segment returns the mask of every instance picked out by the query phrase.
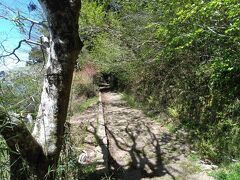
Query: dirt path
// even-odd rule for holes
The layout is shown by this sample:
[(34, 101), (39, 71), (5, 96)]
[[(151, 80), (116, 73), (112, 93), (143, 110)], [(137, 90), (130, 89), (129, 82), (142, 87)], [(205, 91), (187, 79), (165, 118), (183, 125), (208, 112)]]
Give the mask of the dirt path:
[[(94, 175), (86, 176), (90, 180), (104, 179), (124, 180), (138, 180), (142, 179), (169, 180), (173, 179), (190, 180), (212, 180), (203, 169), (204, 166), (198, 161), (189, 160), (189, 149), (184, 140), (177, 138), (159, 123), (145, 116), (141, 110), (130, 108), (122, 99), (121, 95), (114, 93), (109, 92), (100, 94), (100, 103), (96, 103), (81, 114), (77, 114), (71, 118), (72, 133), (75, 144), (74, 146), (79, 157), (78, 161), (82, 167), (89, 169), (88, 166), (94, 167)], [(103, 176), (100, 174), (106, 174)]]
[(198, 163), (190, 161), (187, 157), (189, 153), (188, 147), (185, 143), (169, 133), (166, 128), (162, 127), (160, 123), (155, 122), (151, 119), (147, 117), (139, 110), (128, 107), (119, 94), (113, 93), (102, 93), (102, 99), (104, 107), (104, 114), (105, 124), (108, 142), (109, 158), (109, 166), (113, 172), (111, 177), (117, 177), (117, 179), (131, 180), (150, 179), (192, 179), (207, 180), (212, 178), (207, 176), (206, 172), (203, 172)]

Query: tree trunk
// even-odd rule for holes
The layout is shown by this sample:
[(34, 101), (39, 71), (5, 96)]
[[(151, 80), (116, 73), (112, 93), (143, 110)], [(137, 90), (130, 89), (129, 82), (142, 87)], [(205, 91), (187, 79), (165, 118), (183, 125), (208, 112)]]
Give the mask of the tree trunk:
[(80, 0), (63, 0), (59, 2), (58, 0), (39, 0), (46, 14), (49, 25), (49, 30), (50, 34), (49, 41), (49, 47), (47, 48), (48, 56), (48, 61), (46, 65), (46, 72), (44, 80), (43, 90), (41, 98), (41, 102), (35, 126), (34, 127), (33, 135), (37, 141), (42, 146), (44, 154), (47, 158), (47, 168), (53, 170), (52, 173), (56, 168), (63, 140), (64, 130), (64, 125), (66, 120), (73, 73), (76, 60), (78, 57), (79, 52), (82, 47), (78, 32), (78, 23), (80, 7)]
[(10, 162), (10, 180), (24, 180), (28, 179), (28, 176), (26, 171), (26, 167), (23, 166), (23, 161), (21, 157), (21, 155), (20, 155), (15, 151), (16, 152), (11, 151), (9, 152)]
[[(48, 57), (48, 61), (46, 65), (46, 72), (44, 78), (44, 82), (38, 114), (32, 135), (23, 123), (15, 119), (12, 122), (12, 117), (5, 117), (11, 125), (11, 127), (5, 127), (1, 133), (9, 146), (13, 151), (17, 145), (22, 158), (26, 160), (30, 166), (34, 174), (40, 179), (55, 179), (55, 172), (63, 141), (64, 129), (64, 124), (66, 120), (73, 73), (75, 62), (78, 57), (79, 52), (82, 46), (78, 33), (78, 22), (81, 0), (39, 0), (45, 12), (48, 21), (50, 34), (49, 41), (49, 46), (47, 47)], [(3, 123), (4, 118), (0, 116), (1, 123)]]

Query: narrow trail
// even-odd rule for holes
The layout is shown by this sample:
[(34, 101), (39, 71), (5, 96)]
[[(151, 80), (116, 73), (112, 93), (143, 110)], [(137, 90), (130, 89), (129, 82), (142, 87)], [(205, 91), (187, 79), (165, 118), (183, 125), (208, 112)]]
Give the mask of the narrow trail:
[[(128, 180), (153, 179), (159, 180), (164, 179), (168, 180), (172, 179), (207, 180), (212, 180), (213, 178), (208, 176), (206, 172), (202, 170), (201, 165), (197, 162), (190, 161), (188, 157), (190, 152), (188, 146), (185, 142), (174, 135), (168, 132), (168, 130), (159, 123), (154, 121), (150, 118), (145, 116), (141, 110), (134, 109), (129, 107), (119, 94), (110, 92), (106, 92), (101, 94), (103, 109), (104, 125), (99, 123), (99, 110), (96, 105), (75, 118), (73, 118), (72, 123), (75, 124), (79, 133), (79, 128), (85, 127), (88, 133), (84, 136), (84, 140), (83, 144), (85, 152), (88, 151), (89, 161), (98, 162), (97, 171), (102, 171), (107, 172), (110, 179)], [(91, 179), (98, 179), (96, 178), (88, 178)]]
[(162, 125), (145, 116), (141, 110), (138, 110), (128, 107), (122, 99), (121, 95), (114, 93), (104, 93), (102, 96), (104, 107), (104, 114), (107, 134), (109, 145), (110, 167), (119, 175), (119, 179), (132, 179), (136, 180), (141, 179), (210, 179), (206, 174), (202, 173), (195, 176), (191, 175), (198, 171), (197, 165), (194, 164), (186, 158), (189, 152), (188, 146), (186, 145), (184, 141), (178, 140), (175, 136), (168, 133), (167, 129), (161, 126)]

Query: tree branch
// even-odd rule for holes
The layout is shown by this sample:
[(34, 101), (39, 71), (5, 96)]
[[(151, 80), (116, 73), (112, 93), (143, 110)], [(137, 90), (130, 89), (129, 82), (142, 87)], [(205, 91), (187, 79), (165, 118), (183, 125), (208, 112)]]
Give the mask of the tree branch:
[(11, 115), (11, 116), (6, 112), (4, 108), (0, 107), (0, 134), (2, 135), (10, 149), (13, 151), (18, 151), (23, 158), (28, 162), (30, 166), (35, 172), (39, 169), (37, 168), (42, 168), (44, 165), (48, 160), (45, 154), (44, 153), (42, 148), (31, 134), (24, 123), (15, 116), (17, 115)]
[(23, 17), (25, 16), (21, 16), (20, 15), (19, 20), (26, 21), (30, 22), (31, 24), (36, 25), (34, 24), (44, 27), (46, 29), (48, 29), (48, 27), (46, 23), (48, 22), (46, 20), (40, 21), (40, 22), (29, 18)]
[(222, 34), (219, 33), (213, 30), (212, 28), (208, 27), (206, 28), (213, 33), (218, 35), (219, 36), (224, 37), (228, 37), (226, 35)]
[(1, 55), (0, 58), (3, 58), (8, 57), (14, 55), (17, 59), (18, 60), (17, 63), (21, 61), (19, 57), (17, 56), (16, 52), (20, 47), (21, 49), (22, 43), (25, 43), (29, 45), (32, 44), (40, 46), (42, 46), (42, 44), (40, 44), (40, 43), (29, 40), (24, 39), (24, 40), (19, 41), (18, 46), (17, 47), (13, 49), (13, 51), (5, 55)]
[[(16, 22), (21, 23), (23, 23), (20, 21), (27, 21), (31, 23), (31, 25), (28, 34), (28, 39), (26, 39), (19, 41), (18, 46), (11, 51), (13, 52), (8, 52), (3, 45), (1, 42), (0, 46), (3, 48), (4, 52), (7, 52), (7, 54), (5, 55), (0, 55), (0, 58), (3, 58), (8, 57), (13, 55), (17, 59), (17, 63), (21, 61), (16, 52), (21, 46), (23, 42), (29, 45), (32, 44), (40, 46), (43, 54), (43, 57), (45, 57), (44, 54), (42, 47), (43, 45), (42, 43), (38, 43), (38, 42), (31, 41), (31, 36), (34, 25), (40, 25), (47, 29), (48, 29), (48, 26), (46, 25), (47, 21), (44, 20), (44, 21), (39, 22), (35, 20), (28, 18), (25, 17), (21, 15), (17, 15), (19, 16), (15, 19), (10, 19), (4, 16), (0, 15), (0, 18), (3, 18), (7, 20)], [(6, 7), (9, 11), (14, 12), (14, 10), (8, 7), (1, 3), (0, 4), (4, 7)]]

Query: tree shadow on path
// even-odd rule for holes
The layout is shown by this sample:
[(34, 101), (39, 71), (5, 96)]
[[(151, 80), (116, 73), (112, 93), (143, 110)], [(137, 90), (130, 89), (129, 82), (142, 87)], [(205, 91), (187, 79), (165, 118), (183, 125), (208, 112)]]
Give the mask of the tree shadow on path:
[(175, 178), (164, 166), (161, 155), (162, 155), (160, 146), (159, 141), (154, 133), (152, 133), (149, 127), (144, 124), (146, 128), (148, 133), (151, 137), (149, 141), (154, 149), (154, 154), (155, 156), (152, 161), (147, 155), (145, 151), (145, 146), (140, 149), (137, 146), (137, 138), (140, 132), (137, 132), (135, 136), (134, 133), (129, 127), (129, 123), (125, 129), (125, 131), (130, 139), (131, 139), (131, 145), (127, 144), (128, 143), (123, 144), (117, 140), (116, 136), (107, 128), (106, 127), (107, 133), (111, 138), (120, 150), (127, 152), (131, 158), (130, 162), (125, 166), (120, 165), (112, 158), (110, 162), (110, 163), (114, 168), (114, 170), (120, 170), (121, 168), (122, 173), (117, 173), (120, 177), (122, 179), (132, 179), (139, 180), (143, 178), (148, 178), (159, 177), (163, 176), (167, 174), (174, 180), (175, 180)]
[[(95, 137), (98, 143), (100, 144), (103, 154), (106, 154), (106, 151), (108, 151), (107, 159), (109, 164), (109, 176), (114, 179), (124, 179), (139, 180), (143, 178), (148, 178), (161, 177), (167, 175), (169, 175), (171, 179), (175, 180), (175, 178), (164, 166), (162, 159), (162, 154), (160, 146), (159, 140), (153, 132), (152, 134), (150, 127), (144, 124), (147, 131), (151, 138), (149, 141), (154, 150), (153, 154), (156, 156), (151, 159), (148, 156), (145, 151), (145, 146), (140, 149), (137, 146), (137, 138), (140, 132), (134, 133), (129, 126), (129, 124), (126, 125), (125, 131), (128, 136), (127, 138), (131, 140), (131, 145), (127, 143), (120, 142), (114, 133), (106, 126), (106, 131), (110, 139), (113, 140), (119, 150), (126, 152), (130, 158), (128, 165), (121, 165), (111, 154), (111, 153), (102, 140), (97, 134), (97, 128), (92, 126), (95, 131), (89, 131), (89, 133), (92, 133)], [(166, 143), (170, 140), (167, 138), (164, 139)]]

